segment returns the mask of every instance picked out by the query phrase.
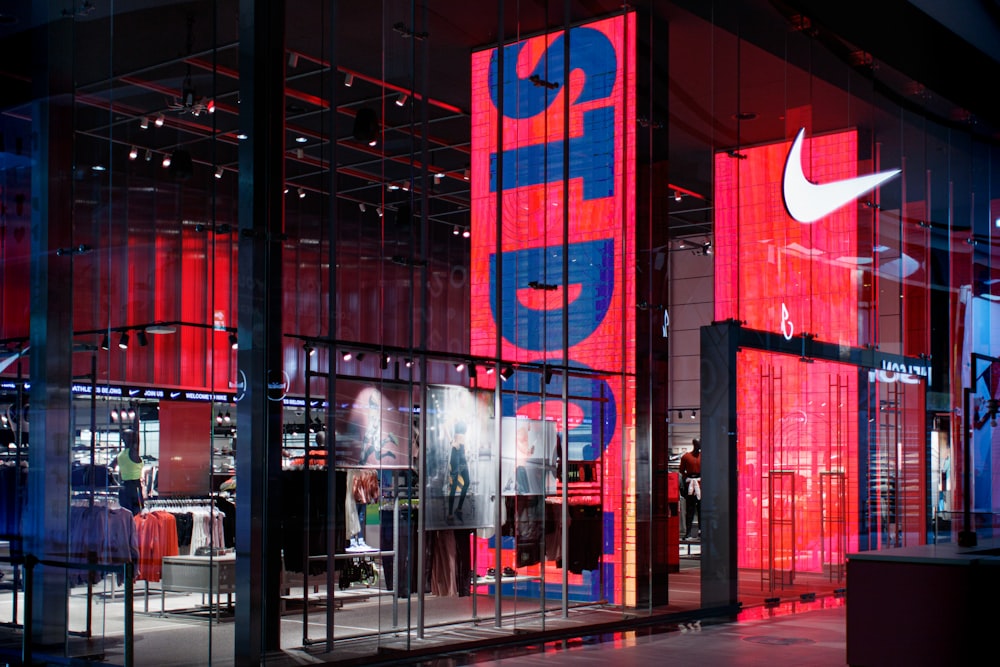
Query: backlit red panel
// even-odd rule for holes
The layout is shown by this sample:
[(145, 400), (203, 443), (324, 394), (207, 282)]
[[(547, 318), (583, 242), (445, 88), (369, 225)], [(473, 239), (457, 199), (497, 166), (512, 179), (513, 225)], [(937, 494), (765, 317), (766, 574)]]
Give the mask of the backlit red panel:
[[(635, 16), (628, 14), (506, 45), (501, 59), (498, 48), (475, 53), (472, 62), (472, 143), (471, 350), (474, 355), (495, 356), (498, 335), (504, 360), (535, 363), (550, 359), (561, 363), (567, 347), (570, 367), (608, 371), (609, 377), (634, 374), (634, 284)], [(571, 377), (568, 382), (570, 424), (565, 440), (569, 460), (598, 460), (605, 484), (604, 569), (609, 588), (598, 593), (621, 602), (623, 518), (623, 439), (632, 424), (632, 384), (595, 377)], [(504, 386), (504, 415), (540, 416), (540, 375), (518, 371)], [(562, 404), (548, 398), (544, 414), (561, 419)], [(561, 395), (561, 379), (556, 376), (544, 390), (549, 395)], [(564, 218), (568, 217), (568, 235), (564, 233)], [(498, 224), (498, 195), (502, 214)]]
[[(829, 362), (804, 363), (798, 357), (746, 350), (738, 355), (737, 382), (739, 495), (738, 500), (739, 565), (783, 572), (822, 571), (823, 566), (841, 564), (847, 551), (858, 548), (858, 369)], [(732, 318), (744, 321), (747, 327), (779, 333), (792, 340), (806, 333), (822, 340), (855, 347), (859, 344), (858, 294), (865, 260), (858, 257), (858, 204), (853, 202), (812, 223), (801, 223), (788, 216), (782, 200), (782, 175), (792, 141), (739, 150), (739, 158), (723, 152), (716, 155), (716, 320)], [(854, 130), (806, 138), (802, 152), (803, 171), (810, 182), (823, 183), (858, 176), (858, 138)]]

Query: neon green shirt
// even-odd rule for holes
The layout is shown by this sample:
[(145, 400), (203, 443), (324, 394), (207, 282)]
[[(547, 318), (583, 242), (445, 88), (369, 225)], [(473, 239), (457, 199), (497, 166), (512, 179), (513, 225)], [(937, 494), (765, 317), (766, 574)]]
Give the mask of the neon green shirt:
[(136, 480), (140, 479), (143, 466), (142, 462), (136, 463), (130, 458), (128, 449), (123, 449), (117, 457), (118, 465), (122, 481)]

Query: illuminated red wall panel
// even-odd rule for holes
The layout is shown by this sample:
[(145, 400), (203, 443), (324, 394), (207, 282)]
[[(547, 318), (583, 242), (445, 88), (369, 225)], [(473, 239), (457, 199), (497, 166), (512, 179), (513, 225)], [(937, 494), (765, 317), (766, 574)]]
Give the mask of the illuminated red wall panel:
[[(494, 357), (499, 326), (502, 358), (520, 362), (561, 361), (566, 340), (570, 367), (630, 374), (634, 373), (634, 277), (635, 17), (628, 14), (506, 45), (501, 64), (497, 48), (472, 55), (472, 130), (471, 349), (473, 354)], [(569, 380), (570, 401), (567, 446), (569, 460), (599, 460), (605, 485), (604, 579), (613, 587), (600, 593), (621, 602), (623, 515), (622, 468), (624, 435), (632, 430), (631, 390), (620, 381), (574, 377)], [(539, 417), (539, 375), (519, 372), (505, 386), (503, 414)], [(554, 418), (563, 410), (558, 401), (548, 400), (545, 412)], [(561, 379), (553, 379), (545, 391), (559, 396)], [(568, 202), (569, 235), (564, 238), (565, 197)], [(501, 198), (502, 219), (497, 221), (497, 195)], [(496, 144), (501, 125), (503, 145)], [(533, 397), (513, 393), (532, 391)]]
[[(858, 369), (826, 362), (803, 363), (798, 357), (746, 350), (740, 354), (737, 375), (739, 501), (738, 510), (739, 566), (744, 567), (774, 567), (778, 570), (820, 571), (825, 564), (841, 562), (846, 551), (858, 547)], [(741, 158), (723, 152), (716, 155), (716, 320), (739, 318), (747, 327), (780, 333), (790, 340), (805, 333), (853, 348), (859, 345), (858, 297), (860, 285), (857, 206), (854, 200), (813, 222), (803, 223), (790, 217), (783, 202), (782, 179), (792, 140), (738, 151)], [(812, 183), (826, 183), (858, 176), (858, 137), (854, 130), (804, 138), (801, 157), (802, 172)], [(846, 543), (834, 543), (822, 518), (836, 514), (847, 526)]]

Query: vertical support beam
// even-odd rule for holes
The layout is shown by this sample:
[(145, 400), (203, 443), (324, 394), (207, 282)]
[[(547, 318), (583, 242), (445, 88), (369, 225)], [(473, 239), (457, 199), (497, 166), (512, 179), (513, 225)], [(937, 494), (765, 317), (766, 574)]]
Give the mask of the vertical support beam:
[[(59, 3), (33, 3), (35, 29), (32, 122), (31, 288), (30, 301), (30, 391), (31, 419), (27, 505), (24, 536), (26, 553), (41, 559), (65, 559), (68, 552), (70, 446), (73, 307), (72, 230), (74, 120), (73, 115), (73, 20), (62, 15)], [(58, 646), (60, 651), (67, 633), (67, 586), (64, 570), (38, 567), (31, 582), (32, 607), (25, 623), (31, 625), (31, 640), (38, 646)]]
[(700, 370), (702, 465), (701, 529), (702, 533), (701, 578), (701, 608), (734, 607), (738, 602), (737, 537), (737, 464), (736, 361), (741, 328), (736, 321), (730, 320), (701, 327), (701, 365)]
[(239, 665), (260, 664), (267, 652), (280, 648), (279, 582), (280, 562), (279, 518), (280, 495), (281, 389), (269, 393), (269, 380), (282, 385), (282, 243), (284, 227), (284, 43), (285, 1), (241, 0), (239, 7), (240, 25), (240, 129), (249, 136), (239, 147), (239, 213), (238, 364), (244, 391), (237, 408), (239, 445), (236, 460), (240, 489), (237, 501), (236, 545), (237, 597), (235, 627), (235, 662)]

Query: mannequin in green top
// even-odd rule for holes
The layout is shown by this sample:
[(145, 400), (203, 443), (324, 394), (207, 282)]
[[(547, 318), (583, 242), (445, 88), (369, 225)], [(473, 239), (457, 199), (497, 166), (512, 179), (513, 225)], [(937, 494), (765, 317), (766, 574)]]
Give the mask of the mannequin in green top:
[(129, 509), (133, 514), (137, 514), (142, 510), (143, 502), (140, 481), (143, 465), (138, 449), (138, 435), (136, 431), (131, 429), (127, 429), (121, 432), (122, 442), (125, 447), (118, 455), (116, 459), (121, 479), (121, 487), (119, 493), (119, 503), (122, 508)]

